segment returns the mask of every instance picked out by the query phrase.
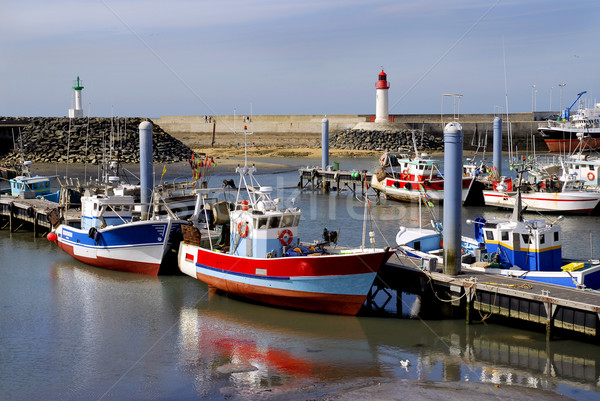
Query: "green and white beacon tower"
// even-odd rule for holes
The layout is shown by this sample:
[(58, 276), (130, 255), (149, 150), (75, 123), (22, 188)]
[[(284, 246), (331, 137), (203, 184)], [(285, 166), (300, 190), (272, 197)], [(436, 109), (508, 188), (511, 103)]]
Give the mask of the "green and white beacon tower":
[(74, 108), (69, 109), (69, 118), (83, 118), (82, 100), (81, 93), (83, 89), (82, 83), (78, 75), (75, 82), (75, 86), (72, 87), (73, 91), (73, 97), (74, 101), (72, 99), (72, 106), (74, 102), (74, 107)]

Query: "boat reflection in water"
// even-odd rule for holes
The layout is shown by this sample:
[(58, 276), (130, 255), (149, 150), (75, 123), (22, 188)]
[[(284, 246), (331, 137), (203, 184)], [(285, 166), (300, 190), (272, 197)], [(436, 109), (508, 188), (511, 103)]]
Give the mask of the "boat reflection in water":
[(332, 316), (279, 309), (239, 301), (214, 294), (202, 307), (182, 308), (180, 312), (179, 338), (182, 357), (188, 364), (188, 371), (195, 376), (195, 382), (214, 382), (215, 376), (227, 379), (227, 384), (220, 392), (230, 395), (247, 396), (264, 391), (290, 394), (302, 391), (304, 385), (350, 387), (359, 381), (371, 386), (382, 380), (406, 380), (492, 383), (522, 386), (565, 394), (564, 386), (589, 392), (590, 399), (597, 395), (597, 383), (600, 377), (600, 350), (597, 346), (571, 341), (546, 343), (542, 333), (530, 333), (493, 325), (465, 326), (463, 321), (423, 321), (407, 319)]
[(230, 379), (232, 384), (256, 387), (291, 385), (306, 381), (330, 382), (353, 377), (380, 377), (377, 358), (367, 339), (357, 318), (333, 315), (317, 314), (281, 309), (239, 301), (215, 294), (210, 301), (200, 308), (182, 308), (180, 312), (180, 339), (185, 359), (195, 365), (200, 363), (203, 368), (194, 371), (205, 379), (214, 374), (220, 375), (232, 372)]

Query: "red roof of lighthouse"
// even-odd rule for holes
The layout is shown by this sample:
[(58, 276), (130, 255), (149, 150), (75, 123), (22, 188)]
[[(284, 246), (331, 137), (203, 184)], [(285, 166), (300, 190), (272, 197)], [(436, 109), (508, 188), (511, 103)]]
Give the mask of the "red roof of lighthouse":
[(378, 77), (379, 79), (375, 86), (377, 90), (378, 89), (389, 89), (389, 84), (387, 81), (387, 76), (383, 69), (382, 69)]

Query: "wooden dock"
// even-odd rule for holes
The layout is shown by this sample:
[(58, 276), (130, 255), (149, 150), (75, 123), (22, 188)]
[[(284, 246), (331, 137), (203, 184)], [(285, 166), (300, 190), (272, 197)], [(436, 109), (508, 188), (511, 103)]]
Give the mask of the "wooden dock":
[(299, 168), (300, 179), (299, 186), (301, 190), (308, 188), (309, 184), (312, 190), (320, 189), (324, 192), (328, 192), (331, 190), (336, 189), (339, 193), (347, 188), (354, 194), (356, 194), (358, 184), (361, 194), (364, 196), (370, 185), (373, 174), (365, 171), (326, 170), (315, 167)]
[(42, 199), (26, 199), (5, 195), (0, 196), (0, 197), (0, 229), (4, 229), (8, 228), (11, 232), (16, 232), (22, 229), (28, 229), (33, 231), (34, 236), (44, 236), (50, 232), (52, 227), (51, 221), (56, 221), (61, 218), (69, 220), (79, 220), (80, 214), (77, 210), (69, 209), (65, 215), (57, 203)]
[(378, 291), (384, 290), (391, 298), (390, 290), (395, 290), (398, 298), (404, 292), (420, 295), (422, 307), (430, 310), (451, 309), (450, 315), (464, 317), (468, 325), (478, 318), (485, 319), (492, 316), (501, 317), (513, 321), (523, 321), (536, 325), (545, 330), (547, 339), (551, 339), (558, 329), (563, 332), (576, 333), (596, 340), (600, 339), (600, 291), (576, 289), (529, 280), (507, 277), (465, 269), (457, 276), (451, 276), (436, 272), (429, 272), (420, 267), (420, 261), (412, 258), (394, 256), (380, 271), (371, 292), (369, 299), (373, 300)]

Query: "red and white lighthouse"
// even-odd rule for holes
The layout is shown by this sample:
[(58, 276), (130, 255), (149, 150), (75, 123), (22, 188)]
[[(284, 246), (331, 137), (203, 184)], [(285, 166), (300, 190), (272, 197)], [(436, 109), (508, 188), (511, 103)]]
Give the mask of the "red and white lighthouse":
[(388, 105), (388, 94), (389, 84), (387, 81), (387, 76), (383, 69), (379, 74), (377, 83), (375, 84), (376, 92), (376, 114), (375, 123), (388, 122), (389, 118)]

